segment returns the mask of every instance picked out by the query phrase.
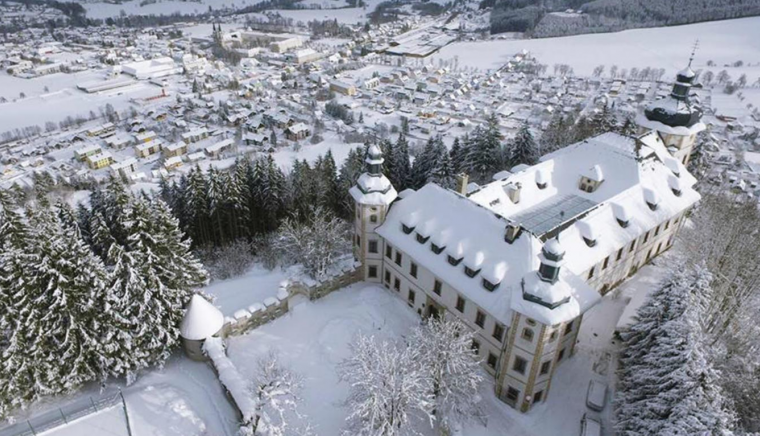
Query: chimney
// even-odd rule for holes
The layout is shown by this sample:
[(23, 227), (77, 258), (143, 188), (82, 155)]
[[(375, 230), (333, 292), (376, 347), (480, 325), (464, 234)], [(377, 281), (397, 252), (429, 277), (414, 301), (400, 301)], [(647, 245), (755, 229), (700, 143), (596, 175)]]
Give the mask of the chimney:
[(511, 245), (519, 236), (521, 232), (521, 227), (516, 224), (511, 223), (507, 225), (505, 236), (505, 241)]
[(507, 195), (512, 203), (516, 204), (520, 202), (521, 183), (518, 182), (514, 183), (511, 182), (504, 186), (504, 190)]
[(456, 175), (456, 192), (457, 192), (463, 195), (467, 195), (467, 187), (469, 179), (468, 175), (465, 173), (461, 173)]

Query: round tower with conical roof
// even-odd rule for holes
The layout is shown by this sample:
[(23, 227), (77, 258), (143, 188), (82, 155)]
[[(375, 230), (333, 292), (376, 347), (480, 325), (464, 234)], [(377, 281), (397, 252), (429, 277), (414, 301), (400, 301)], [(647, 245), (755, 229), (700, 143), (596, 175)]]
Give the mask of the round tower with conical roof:
[(384, 222), (389, 206), (397, 198), (397, 193), (391, 183), (383, 173), (382, 166), (384, 161), (381, 150), (377, 145), (373, 145), (368, 148), (365, 161), (366, 167), (365, 171), (359, 178), (356, 185), (350, 189), (350, 193), (355, 202), (354, 219), (354, 257), (362, 263), (364, 280), (380, 283), (381, 279), (383, 241), (375, 230)]
[(650, 103), (637, 117), (636, 121), (639, 127), (639, 133), (644, 133), (656, 130), (671, 154), (685, 165), (687, 165), (695, 143), (697, 134), (707, 127), (701, 122), (702, 110), (694, 90), (701, 86), (695, 82), (696, 74), (691, 70), (691, 59), (689, 65), (684, 69), (677, 73), (675, 82), (669, 95)]
[(224, 317), (221, 311), (205, 299), (198, 294), (194, 294), (187, 306), (182, 320), (180, 326), (180, 335), (185, 352), (191, 359), (200, 361), (207, 360), (203, 350), (203, 343), (208, 338), (221, 336), (224, 325)]

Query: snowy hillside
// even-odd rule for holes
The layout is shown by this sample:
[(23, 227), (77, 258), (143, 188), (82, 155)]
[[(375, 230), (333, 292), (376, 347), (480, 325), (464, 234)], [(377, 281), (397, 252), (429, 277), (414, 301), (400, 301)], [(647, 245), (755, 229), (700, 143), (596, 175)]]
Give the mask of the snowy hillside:
[(648, 67), (665, 68), (668, 77), (684, 67), (695, 40), (700, 40), (694, 68), (705, 68), (707, 60), (713, 60), (718, 65), (712, 69), (717, 73), (726, 64), (743, 60), (745, 65), (752, 64), (738, 69), (729, 68), (729, 73), (736, 76), (746, 72), (750, 77), (757, 76), (760, 71), (760, 17), (754, 17), (681, 26), (631, 30), (615, 33), (582, 35), (567, 37), (525, 40), (503, 40), (483, 42), (469, 42), (455, 43), (443, 48), (435, 57), (442, 59), (459, 58), (459, 64), (482, 69), (494, 69), (500, 67), (515, 53), (527, 49), (544, 64), (569, 64), (575, 71), (576, 75), (589, 76), (597, 65), (616, 65), (620, 68), (643, 68)]

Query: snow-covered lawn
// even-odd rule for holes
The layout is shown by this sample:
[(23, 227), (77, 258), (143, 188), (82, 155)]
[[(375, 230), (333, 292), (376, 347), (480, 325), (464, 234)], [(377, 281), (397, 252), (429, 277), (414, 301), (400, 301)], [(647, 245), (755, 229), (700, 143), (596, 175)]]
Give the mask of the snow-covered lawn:
[(214, 303), (225, 315), (230, 316), (237, 310), (246, 308), (255, 303), (262, 302), (267, 298), (276, 296), (280, 283), (288, 277), (285, 271), (278, 267), (271, 272), (259, 264), (255, 264), (245, 274), (230, 279), (215, 281), (205, 288), (205, 292), (215, 297)]
[(48, 431), (39, 434), (42, 436), (74, 436), (93, 435), (116, 436), (128, 436), (125, 415), (122, 406), (114, 406), (101, 411), (81, 418), (71, 422), (67, 425)]
[[(364, 283), (360, 283), (334, 293), (319, 301), (298, 305), (292, 313), (259, 328), (244, 336), (229, 339), (228, 354), (244, 377), (253, 377), (257, 361), (275, 350), (283, 362), (305, 378), (301, 411), (308, 415), (320, 435), (337, 435), (347, 414), (342, 404), (347, 394), (347, 387), (338, 381), (336, 366), (349, 352), (348, 345), (358, 333), (401, 339), (419, 322), (419, 317), (401, 301), (384, 288)], [(589, 381), (593, 378), (613, 386), (616, 346), (613, 342), (613, 331), (627, 301), (626, 296), (653, 285), (660, 273), (660, 269), (647, 267), (636, 278), (605, 298), (585, 315), (575, 355), (560, 366), (555, 375), (548, 401), (526, 414), (520, 414), (494, 397), (492, 383), (486, 383), (482, 391), (484, 408), (488, 416), (487, 427), (475, 423), (466, 428), (463, 434), (469, 436), (529, 436), (568, 435), (578, 433), (581, 416), (586, 413), (585, 398)], [(609, 402), (602, 415), (605, 427), (609, 428), (611, 408)]]
[(573, 67), (577, 75), (590, 76), (596, 65), (605, 64), (608, 72), (610, 66), (616, 65), (620, 68), (665, 68), (669, 77), (686, 65), (694, 40), (699, 40), (699, 47), (694, 64), (695, 68), (704, 68), (707, 60), (713, 60), (718, 66), (709, 68), (716, 73), (723, 69), (723, 65), (741, 60), (755, 67), (727, 68), (728, 72), (736, 78), (744, 71), (753, 82), (760, 73), (760, 17), (746, 18), (678, 26), (631, 30), (614, 33), (594, 34), (555, 38), (524, 40), (503, 40), (455, 43), (445, 47), (433, 57), (449, 59), (458, 56), (460, 66), (472, 66), (484, 69), (494, 69), (504, 64), (512, 55), (526, 49), (536, 56), (541, 63), (550, 65), (564, 63)]

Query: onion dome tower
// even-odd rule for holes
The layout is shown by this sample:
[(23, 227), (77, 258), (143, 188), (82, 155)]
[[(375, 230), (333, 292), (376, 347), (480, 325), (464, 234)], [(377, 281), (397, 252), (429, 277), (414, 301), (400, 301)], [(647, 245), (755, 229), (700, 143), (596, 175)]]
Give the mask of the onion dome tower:
[(356, 185), (350, 189), (350, 193), (355, 202), (354, 225), (354, 257), (361, 262), (365, 280), (379, 283), (381, 279), (383, 240), (375, 231), (384, 221), (390, 205), (397, 197), (397, 192), (382, 171), (383, 158), (381, 149), (376, 145), (371, 145), (368, 150), (365, 161), (366, 170), (359, 178)]
[(688, 66), (684, 69), (677, 73), (675, 82), (669, 95), (665, 97), (650, 103), (637, 117), (636, 121), (640, 128), (640, 134), (652, 130), (658, 132), (661, 138), (671, 154), (685, 165), (687, 164), (693, 148), (697, 134), (706, 128), (701, 119), (703, 113), (696, 95), (693, 90), (702, 86), (694, 82), (696, 75), (691, 68), (694, 52), (692, 54)]

